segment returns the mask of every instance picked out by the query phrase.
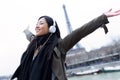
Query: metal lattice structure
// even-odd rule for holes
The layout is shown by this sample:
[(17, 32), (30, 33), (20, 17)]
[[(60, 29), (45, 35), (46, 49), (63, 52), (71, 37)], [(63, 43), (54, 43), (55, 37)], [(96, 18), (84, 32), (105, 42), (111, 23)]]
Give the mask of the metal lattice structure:
[[(73, 32), (72, 31), (72, 27), (67, 13), (65, 5), (63, 3), (63, 8), (64, 12), (67, 25), (69, 33)], [(78, 44), (74, 45), (79, 49), (80, 49), (80, 45)]]

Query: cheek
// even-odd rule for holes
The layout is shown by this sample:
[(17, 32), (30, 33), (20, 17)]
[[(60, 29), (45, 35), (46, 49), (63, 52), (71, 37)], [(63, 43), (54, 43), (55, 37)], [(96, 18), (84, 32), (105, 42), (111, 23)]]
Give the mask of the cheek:
[(44, 28), (43, 31), (43, 33), (47, 34), (49, 31), (49, 29), (48, 28)]
[(48, 33), (49, 31), (49, 29), (44, 27), (42, 28), (41, 29), (38, 33), (39, 35), (43, 35)]

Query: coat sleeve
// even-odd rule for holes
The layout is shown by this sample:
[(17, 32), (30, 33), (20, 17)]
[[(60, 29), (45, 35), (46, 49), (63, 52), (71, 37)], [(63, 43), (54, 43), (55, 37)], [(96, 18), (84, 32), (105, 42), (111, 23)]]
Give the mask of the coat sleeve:
[(79, 41), (84, 37), (96, 30), (98, 28), (105, 24), (109, 23), (107, 18), (106, 15), (103, 14), (98, 17), (85, 24), (79, 28), (75, 30), (64, 38), (61, 42), (61, 45), (62, 47), (66, 52), (70, 49)]
[(23, 32), (25, 33), (27, 40), (31, 42), (33, 39), (35, 35), (30, 31), (27, 29), (26, 28)]

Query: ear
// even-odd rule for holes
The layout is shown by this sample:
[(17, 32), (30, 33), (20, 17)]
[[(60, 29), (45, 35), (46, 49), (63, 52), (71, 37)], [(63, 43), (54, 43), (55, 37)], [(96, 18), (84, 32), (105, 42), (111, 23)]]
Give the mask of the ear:
[(56, 32), (56, 28), (55, 25), (56, 27), (55, 22), (53, 19), (53, 24), (54, 25), (50, 26), (49, 31), (51, 33), (55, 33)]

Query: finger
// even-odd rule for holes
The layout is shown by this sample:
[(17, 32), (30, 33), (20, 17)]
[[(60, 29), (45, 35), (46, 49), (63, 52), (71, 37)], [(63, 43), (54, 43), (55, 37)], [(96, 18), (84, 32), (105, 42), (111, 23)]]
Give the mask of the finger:
[(120, 10), (118, 10), (116, 11), (114, 12), (116, 13), (120, 12)]
[(112, 11), (112, 7), (111, 9), (107, 12), (111, 12)]
[(29, 28), (29, 24), (26, 29), (28, 30)]

